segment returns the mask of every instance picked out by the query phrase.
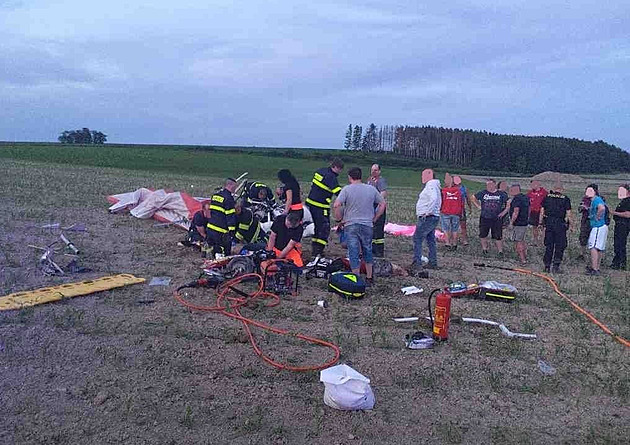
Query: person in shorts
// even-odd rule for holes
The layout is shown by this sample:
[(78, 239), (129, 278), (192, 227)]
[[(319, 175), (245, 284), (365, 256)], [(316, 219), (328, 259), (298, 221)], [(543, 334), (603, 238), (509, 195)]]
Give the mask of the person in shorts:
[[(588, 239), (590, 235), (591, 228), (589, 218), (589, 214), (592, 198), (586, 195), (586, 189), (579, 206), (578, 210), (581, 215), (579, 237), (579, 242), (581, 249), (578, 259), (583, 259), (589, 254), (588, 243)], [(598, 184), (591, 184), (586, 187), (590, 187), (598, 193)]]
[(513, 184), (510, 188), (510, 201), (509, 212), (510, 218), (509, 223), (512, 227), (511, 237), (511, 241), (515, 243), (515, 249), (519, 257), (521, 265), (527, 264), (527, 245), (525, 240), (529, 219), (529, 210), (530, 202), (528, 197), (522, 193), (520, 184)]
[(529, 224), (532, 228), (533, 239), (534, 245), (539, 246), (542, 234), (542, 227), (539, 222), (540, 220), (540, 214), (542, 203), (548, 192), (541, 185), (540, 181), (536, 180), (531, 180), (531, 188), (527, 195), (530, 200), (530, 217)]
[(481, 210), (479, 225), (479, 236), (481, 240), (483, 254), (487, 256), (489, 247), (489, 235), (495, 242), (499, 257), (503, 257), (502, 228), (502, 222), (503, 218), (509, 209), (505, 207), (507, 202), (506, 195), (498, 190), (496, 182), (492, 179), (488, 179), (486, 183), (486, 188), (472, 196), (474, 205)]
[(606, 223), (606, 215), (607, 211), (605, 202), (598, 192), (591, 187), (588, 187), (585, 194), (593, 199), (589, 211), (589, 218), (591, 229), (588, 241), (588, 247), (590, 251), (591, 261), (590, 267), (586, 270), (588, 275), (601, 275), (600, 268), (601, 262), (606, 246), (608, 231), (608, 226)]
[(453, 180), (450, 174), (446, 172), (444, 186), (441, 191), (442, 200), (440, 214), (441, 212), (441, 225), (442, 229), (445, 233), (447, 250), (454, 251), (457, 249), (458, 233), (460, 229), (460, 216), (462, 213), (463, 205), (460, 187), (453, 184)]

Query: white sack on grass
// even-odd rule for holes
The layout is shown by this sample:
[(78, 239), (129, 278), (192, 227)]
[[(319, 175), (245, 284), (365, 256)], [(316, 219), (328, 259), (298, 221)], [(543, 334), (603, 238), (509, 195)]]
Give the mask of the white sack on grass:
[(375, 399), (373, 392), (370, 386), (370, 380), (349, 366), (342, 364), (325, 369), (320, 372), (320, 381), (324, 383), (325, 387), (324, 396), (324, 402), (326, 405), (339, 410), (369, 410), (374, 407)]

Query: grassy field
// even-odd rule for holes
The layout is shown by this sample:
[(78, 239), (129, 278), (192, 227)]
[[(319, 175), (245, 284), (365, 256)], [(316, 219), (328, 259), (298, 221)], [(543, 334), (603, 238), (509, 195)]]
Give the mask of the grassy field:
[[(627, 350), (570, 308), (540, 279), (511, 272), (472, 268), (480, 253), (475, 226), (476, 211), (470, 218), (471, 245), (452, 253), (439, 249), (440, 269), (428, 279), (382, 278), (364, 300), (348, 302), (326, 293), (324, 281), (304, 281), (299, 296), (269, 310), (247, 310), (258, 320), (330, 340), (341, 346), (343, 360), (371, 379), (377, 402), (372, 412), (339, 412), (324, 406), (317, 373), (296, 374), (276, 371), (259, 360), (243, 337), (239, 324), (215, 315), (186, 311), (172, 297), (172, 289), (139, 285), (19, 311), (0, 313), (0, 407), (0, 443), (323, 443), (497, 443), (627, 443), (630, 436), (630, 363)], [(196, 252), (174, 247), (183, 234), (175, 228), (154, 228), (152, 222), (107, 213), (106, 195), (147, 186), (189, 190), (193, 183), (196, 196), (210, 193), (223, 177), (250, 170), (255, 178), (274, 183), (276, 169), (291, 168), (305, 185), (321, 162), (224, 153), (202, 153), (188, 150), (103, 148), (82, 151), (45, 148), (19, 150), (0, 148), (0, 203), (0, 294), (126, 271), (144, 277), (167, 275), (175, 286), (197, 277), (201, 260)], [(402, 339), (408, 332), (430, 330), (425, 324), (403, 325), (392, 322), (392, 316), (425, 315), (427, 291), (455, 280), (473, 282), (490, 279), (510, 283), (520, 289), (517, 302), (506, 304), (459, 299), (453, 302), (454, 314), (501, 321), (514, 331), (537, 333), (537, 341), (509, 340), (493, 328), (453, 323), (449, 341), (430, 351), (404, 350)], [(602, 278), (585, 277), (573, 232), (559, 284), (572, 297), (620, 335), (630, 337), (629, 273), (605, 269)], [(59, 235), (36, 227), (49, 222), (87, 223), (90, 234), (72, 234), (72, 239), (84, 252), (84, 262), (94, 273), (61, 278), (43, 277), (36, 267), (37, 254), (26, 245), (46, 245)], [(391, 186), (389, 221), (412, 223), (419, 173), (412, 169), (384, 169)], [(263, 349), (290, 363), (315, 362), (326, 357), (326, 351), (257, 332)], [(411, 239), (387, 237), (387, 257), (403, 266), (411, 262)], [(542, 248), (530, 248), (531, 269), (542, 270)], [(427, 290), (420, 296), (402, 296), (399, 289), (412, 283)], [(553, 376), (542, 375), (536, 364), (543, 359), (557, 369)], [(484, 259), (491, 264), (516, 265), (510, 246), (506, 260)], [(575, 204), (579, 199), (581, 184), (568, 191)], [(324, 311), (315, 304), (321, 298), (329, 299), (330, 307)], [(335, 243), (330, 248), (333, 255), (344, 254)], [(482, 184), (468, 183), (473, 192)]]
[[(371, 159), (363, 160), (363, 153), (301, 149), (261, 149), (259, 154), (251, 154), (241, 150), (235, 151), (219, 148), (204, 149), (191, 147), (167, 146), (126, 146), (114, 145), (92, 146), (72, 146), (56, 144), (18, 144), (2, 143), (0, 147), (0, 159), (17, 159), (27, 161), (98, 167), (120, 167), (130, 170), (182, 174), (205, 177), (224, 177), (236, 175), (249, 170), (256, 179), (264, 179), (272, 183), (277, 182), (276, 173), (281, 168), (289, 168), (299, 180), (310, 181), (313, 171), (328, 163), (332, 157), (341, 155), (354, 157), (358, 160), (347, 161), (347, 165), (359, 165), (367, 174), (372, 163)], [(398, 167), (388, 175), (389, 183), (394, 186), (416, 187), (419, 183), (419, 176), (411, 169)], [(289, 156), (294, 152), (298, 152), (300, 157), (293, 158)], [(441, 173), (447, 170), (437, 169)]]

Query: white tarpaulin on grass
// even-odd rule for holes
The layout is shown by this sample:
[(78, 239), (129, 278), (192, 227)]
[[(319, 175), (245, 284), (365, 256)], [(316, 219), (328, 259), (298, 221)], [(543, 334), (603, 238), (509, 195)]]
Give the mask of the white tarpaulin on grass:
[[(112, 204), (109, 208), (109, 212), (114, 213), (128, 211), (134, 216), (141, 219), (153, 218), (161, 222), (171, 223), (188, 231), (194, 214), (201, 209), (202, 203), (209, 201), (211, 198), (193, 197), (184, 192), (169, 192), (163, 189), (153, 190), (146, 188), (141, 188), (136, 191), (107, 196), (107, 200)], [(304, 237), (311, 237), (315, 231), (312, 222), (312, 217), (307, 207), (304, 207)], [(270, 230), (271, 222), (262, 225), (266, 233)]]
[(153, 190), (145, 188), (141, 188), (131, 192), (107, 196), (107, 200), (113, 205), (108, 209), (112, 213), (128, 211), (134, 216), (141, 219), (146, 219), (153, 218), (161, 222), (171, 223), (184, 229), (188, 230), (191, 221), (195, 213), (201, 209), (202, 203), (209, 200), (209, 198), (203, 198), (193, 197), (184, 192), (169, 192), (163, 189), (157, 190)]

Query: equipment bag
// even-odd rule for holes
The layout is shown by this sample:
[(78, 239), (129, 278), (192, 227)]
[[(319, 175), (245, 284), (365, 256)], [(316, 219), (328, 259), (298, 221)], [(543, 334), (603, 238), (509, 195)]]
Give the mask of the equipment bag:
[(336, 272), (329, 275), (328, 290), (346, 298), (362, 298), (365, 294), (366, 285), (364, 280), (359, 276), (353, 273), (347, 272)]

